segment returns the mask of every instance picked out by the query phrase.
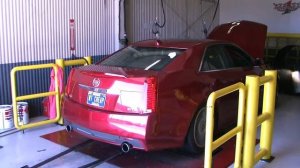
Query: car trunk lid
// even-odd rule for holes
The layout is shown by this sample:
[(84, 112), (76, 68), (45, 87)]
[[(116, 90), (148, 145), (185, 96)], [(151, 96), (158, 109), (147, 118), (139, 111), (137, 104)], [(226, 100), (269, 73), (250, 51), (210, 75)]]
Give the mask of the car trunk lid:
[(156, 79), (157, 73), (152, 71), (147, 71), (117, 67), (104, 66), (100, 65), (91, 65), (72, 69), (69, 78), (66, 90), (66, 96), (73, 101), (86, 106), (100, 110), (117, 112), (138, 113), (149, 113), (155, 111), (156, 97)]

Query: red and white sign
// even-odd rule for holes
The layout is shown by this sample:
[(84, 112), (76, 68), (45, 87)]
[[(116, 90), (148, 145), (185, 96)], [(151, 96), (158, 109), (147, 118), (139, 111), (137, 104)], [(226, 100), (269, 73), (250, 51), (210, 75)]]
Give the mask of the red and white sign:
[(71, 51), (75, 51), (76, 47), (76, 41), (75, 26), (75, 21), (74, 19), (70, 19), (69, 23), (70, 29), (70, 49)]

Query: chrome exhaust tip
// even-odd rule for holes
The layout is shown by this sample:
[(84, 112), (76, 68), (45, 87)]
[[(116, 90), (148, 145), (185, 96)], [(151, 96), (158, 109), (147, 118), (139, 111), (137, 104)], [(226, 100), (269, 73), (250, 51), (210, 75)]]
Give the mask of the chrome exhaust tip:
[(66, 131), (69, 132), (73, 131), (72, 130), (72, 126), (71, 125), (67, 125), (66, 127)]
[(123, 153), (127, 153), (132, 149), (132, 145), (127, 142), (123, 142), (121, 145), (121, 149)]

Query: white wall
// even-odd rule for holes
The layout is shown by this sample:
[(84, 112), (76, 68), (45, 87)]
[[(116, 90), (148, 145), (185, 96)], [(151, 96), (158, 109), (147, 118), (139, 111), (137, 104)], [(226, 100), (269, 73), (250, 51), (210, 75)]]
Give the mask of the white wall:
[[(78, 56), (97, 55), (106, 55), (111, 53), (118, 49), (118, 35), (119, 31), (118, 4), (119, 0), (67, 0), (0, 0), (0, 64), (46, 60), (50, 60), (60, 58), (69, 58), (73, 52)], [(69, 19), (75, 19), (76, 47), (76, 51), (72, 52), (70, 49)]]
[[(159, 30), (159, 37), (162, 39), (202, 39), (205, 37), (203, 31), (203, 21), (205, 21), (207, 28), (210, 24), (212, 28), (219, 24), (218, 15), (217, 13), (216, 17), (212, 23), (212, 20), (216, 5), (216, 1), (184, 0), (163, 0), (164, 4), (165, 11), (166, 17), (166, 22), (165, 27)], [(126, 26), (127, 34), (131, 43), (132, 42), (148, 39), (152, 39), (156, 37), (152, 33), (152, 27), (156, 17), (158, 18), (158, 21), (161, 25), (163, 22), (163, 14), (160, 0), (125, 0), (126, 10)]]
[[(289, 0), (220, 0), (220, 23), (224, 23), (233, 21), (238, 20), (248, 20), (255, 21), (266, 24), (268, 27), (268, 32), (279, 33), (300, 33), (300, 9), (287, 14), (282, 15), (282, 13), (274, 9), (273, 3), (284, 3)], [(291, 2), (300, 2), (300, 0), (294, 0)]]

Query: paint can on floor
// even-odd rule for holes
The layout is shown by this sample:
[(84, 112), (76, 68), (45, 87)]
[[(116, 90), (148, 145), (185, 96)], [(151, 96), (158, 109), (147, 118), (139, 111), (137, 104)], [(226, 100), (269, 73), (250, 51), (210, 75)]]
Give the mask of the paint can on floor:
[(29, 122), (29, 116), (28, 107), (28, 103), (26, 102), (17, 102), (17, 107), (18, 119), (19, 125), (21, 125), (28, 124)]
[(13, 113), (12, 106), (10, 105), (0, 105), (0, 129), (8, 129), (13, 127), (14, 126), (13, 117)]

